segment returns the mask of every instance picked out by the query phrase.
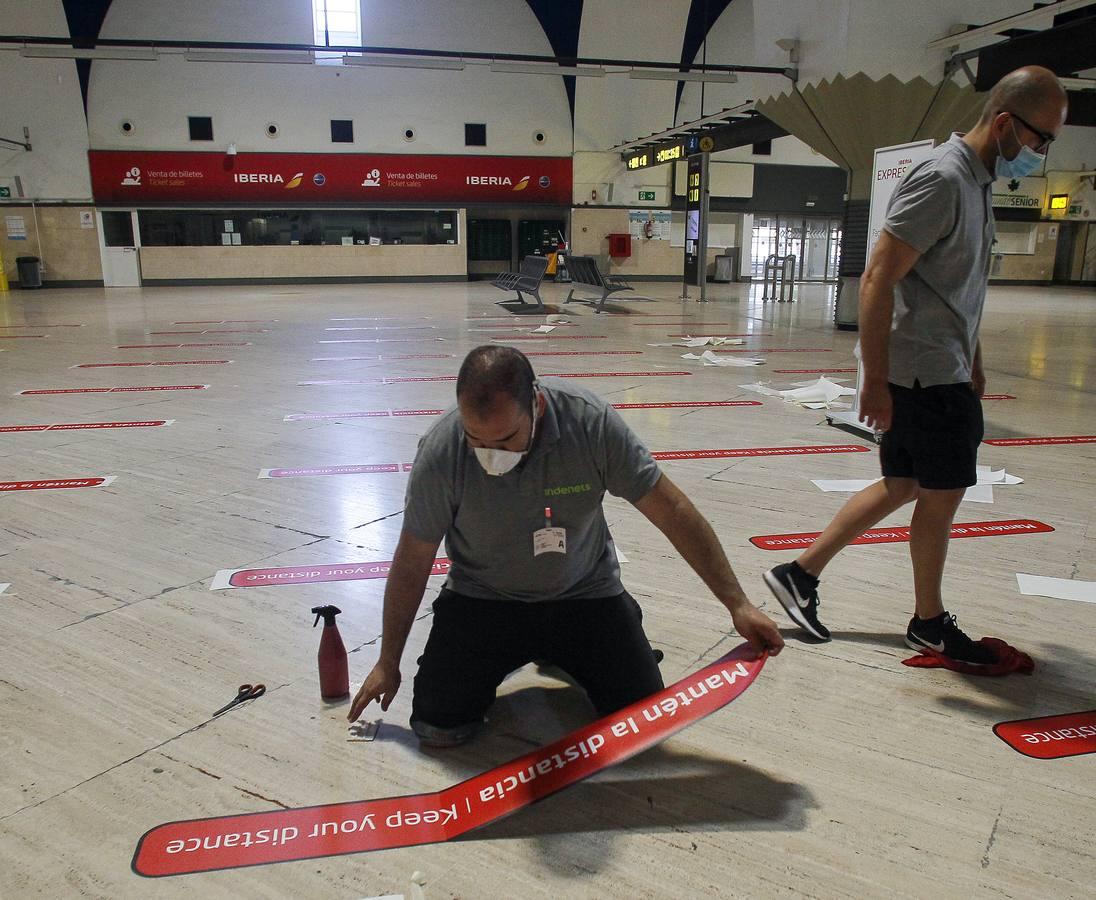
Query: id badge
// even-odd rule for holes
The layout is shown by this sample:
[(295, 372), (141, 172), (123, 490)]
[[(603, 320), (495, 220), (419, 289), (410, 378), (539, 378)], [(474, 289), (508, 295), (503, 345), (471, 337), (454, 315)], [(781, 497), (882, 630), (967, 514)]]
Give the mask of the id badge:
[(546, 527), (533, 532), (533, 551), (535, 557), (547, 553), (566, 553), (566, 529), (559, 527)]

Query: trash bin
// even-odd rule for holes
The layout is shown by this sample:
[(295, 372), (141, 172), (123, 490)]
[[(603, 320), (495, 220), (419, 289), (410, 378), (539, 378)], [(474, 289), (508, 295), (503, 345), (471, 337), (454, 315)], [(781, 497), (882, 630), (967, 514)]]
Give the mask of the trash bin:
[(734, 248), (723, 254), (715, 257), (715, 267), (714, 276), (712, 280), (719, 283), (727, 283), (737, 281), (738, 248)]
[(42, 287), (42, 274), (40, 258), (32, 256), (16, 257), (16, 261), (20, 287), (24, 289)]

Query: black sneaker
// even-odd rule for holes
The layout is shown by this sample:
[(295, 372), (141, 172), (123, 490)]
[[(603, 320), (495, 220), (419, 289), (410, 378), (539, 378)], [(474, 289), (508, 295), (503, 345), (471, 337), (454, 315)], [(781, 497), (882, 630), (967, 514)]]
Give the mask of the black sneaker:
[(927, 648), (957, 661), (973, 665), (985, 665), (998, 662), (997, 656), (992, 650), (973, 640), (958, 627), (956, 617), (946, 612), (932, 619), (924, 620), (914, 616), (908, 626), (905, 643), (912, 649), (919, 650)]
[(771, 591), (793, 621), (812, 635), (822, 641), (830, 641), (830, 631), (819, 621), (817, 612), (819, 603), (817, 591), (818, 581), (793, 562), (776, 566), (764, 574), (764, 580)]

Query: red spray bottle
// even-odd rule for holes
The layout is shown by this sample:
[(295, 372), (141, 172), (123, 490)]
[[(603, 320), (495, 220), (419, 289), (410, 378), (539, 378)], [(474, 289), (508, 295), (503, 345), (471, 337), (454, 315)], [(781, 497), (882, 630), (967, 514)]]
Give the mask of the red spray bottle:
[(328, 605), (311, 608), (312, 613), (316, 615), (314, 627), (318, 624), (321, 617), (325, 620), (318, 653), (318, 661), (321, 696), (323, 700), (328, 701), (343, 699), (349, 695), (349, 680), (347, 652), (337, 626), (335, 617), (342, 611), (334, 606)]

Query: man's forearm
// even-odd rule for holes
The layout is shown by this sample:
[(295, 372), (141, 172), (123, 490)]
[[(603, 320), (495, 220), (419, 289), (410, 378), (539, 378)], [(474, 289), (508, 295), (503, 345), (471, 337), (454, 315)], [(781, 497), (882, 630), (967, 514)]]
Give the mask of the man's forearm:
[(865, 382), (883, 383), (887, 380), (889, 369), (889, 342), (894, 302), (894, 285), (881, 275), (869, 269), (865, 276), (860, 295), (859, 321), (861, 354), (863, 365)]
[(675, 505), (672, 523), (664, 532), (675, 548), (699, 576), (716, 597), (732, 612), (749, 602), (738, 580), (712, 527), (688, 498), (681, 494)]
[(381, 661), (398, 669), (408, 636), (426, 588), (429, 572), (423, 575), (413, 572), (409, 573), (394, 565), (386, 585), (383, 609), (383, 627), (380, 656)]

